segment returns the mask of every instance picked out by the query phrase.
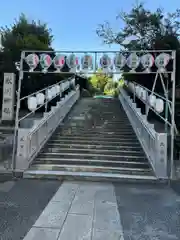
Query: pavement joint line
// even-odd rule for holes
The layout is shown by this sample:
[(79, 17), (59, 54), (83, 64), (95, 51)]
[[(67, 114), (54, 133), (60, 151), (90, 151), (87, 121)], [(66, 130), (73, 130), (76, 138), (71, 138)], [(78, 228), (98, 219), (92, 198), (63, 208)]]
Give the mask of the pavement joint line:
[(67, 213), (71, 215), (84, 216), (89, 216), (89, 214), (85, 213), (76, 213), (70, 212), (72, 213)]
[(51, 226), (52, 227), (42, 226), (37, 226), (33, 225), (32, 228), (41, 229), (55, 229), (60, 230), (60, 228), (59, 227), (55, 227)]
[(93, 240), (93, 233), (95, 218), (95, 199), (94, 197), (93, 206), (93, 214), (92, 223), (91, 230), (92, 228), (91, 232), (91, 236), (90, 239)]
[[(69, 211), (70, 211), (71, 207), (76, 195), (78, 190), (79, 190), (80, 186), (79, 182), (78, 185), (78, 186), (74, 194), (74, 196), (69, 207), (67, 211), (66, 216), (60, 229), (60, 231), (58, 235), (57, 240), (60, 238), (60, 235), (64, 225), (67, 219)], [(65, 183), (65, 182), (66, 181), (62, 182)], [(61, 186), (62, 188), (62, 185)]]

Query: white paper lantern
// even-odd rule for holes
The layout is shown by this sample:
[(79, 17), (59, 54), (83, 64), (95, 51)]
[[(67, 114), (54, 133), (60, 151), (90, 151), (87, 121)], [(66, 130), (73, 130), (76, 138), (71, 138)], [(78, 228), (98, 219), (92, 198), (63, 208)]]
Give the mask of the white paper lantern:
[(55, 85), (54, 88), (53, 86), (55, 97), (57, 94), (57, 89)]
[(128, 86), (131, 92), (132, 90), (132, 83), (129, 83), (129, 86)]
[(65, 56), (60, 54), (59, 54), (55, 56), (53, 60), (54, 66), (59, 72), (64, 66), (65, 64)]
[(67, 90), (67, 82), (65, 82), (64, 86), (65, 84), (65, 90)]
[(71, 80), (71, 84), (74, 86), (75, 84), (75, 78)]
[(153, 66), (154, 62), (154, 58), (152, 54), (149, 53), (144, 55), (141, 57), (141, 62), (143, 66), (146, 70), (148, 72), (150, 72), (150, 68)]
[(139, 86), (138, 97), (141, 97), (141, 94), (143, 90), (141, 86), (140, 88)]
[(25, 60), (28, 65), (30, 69), (29, 71), (31, 72), (34, 71), (34, 70), (37, 66), (39, 63), (39, 57), (35, 54), (29, 54), (25, 59)]
[(52, 61), (51, 57), (47, 54), (41, 54), (40, 57), (40, 64), (42, 68), (44, 73), (47, 72), (48, 68), (51, 66), (52, 62)]
[(28, 100), (28, 108), (30, 111), (34, 111), (37, 107), (37, 101), (36, 97), (29, 97)]
[(140, 88), (140, 98), (142, 98), (143, 92), (144, 90), (141, 86)]
[(136, 91), (135, 90), (135, 86), (136, 85), (132, 84), (132, 92)]
[(137, 91), (137, 95), (140, 99), (141, 96), (141, 94), (142, 88), (139, 86), (138, 86)]
[(140, 60), (140, 59), (136, 54), (134, 51), (133, 53), (131, 53), (127, 59), (126, 63), (129, 68), (132, 69), (131, 72), (135, 72), (135, 69), (139, 66)]
[(66, 82), (63, 83), (64, 91), (66, 90)]
[(52, 98), (56, 96), (56, 89), (57, 88), (53, 87), (51, 89), (52, 94)]
[(64, 91), (64, 83), (61, 83), (61, 89), (63, 93)]
[(68, 82), (67, 80), (67, 90), (69, 88), (70, 84), (69, 80)]
[(89, 69), (90, 71), (93, 67), (93, 61), (92, 56), (88, 55), (90, 54), (86, 54), (82, 57), (81, 62), (82, 70), (88, 70)]
[(114, 64), (116, 69), (120, 69), (124, 67), (126, 63), (126, 59), (122, 54), (118, 53), (117, 53), (114, 59)]
[(69, 81), (66, 81), (64, 84), (65, 87), (64, 88), (66, 91), (69, 87)]
[(155, 107), (156, 103), (156, 96), (154, 95), (150, 95), (149, 98), (149, 103), (151, 107)]
[(160, 72), (164, 72), (165, 70), (165, 68), (169, 62), (171, 57), (169, 54), (165, 53), (161, 53), (161, 54), (157, 56), (155, 60), (155, 64), (158, 68)]
[(55, 95), (54, 90), (52, 86), (51, 89), (50, 88), (52, 97), (52, 99)]
[(50, 101), (51, 100), (53, 96), (52, 97), (52, 93), (51, 89), (48, 89), (47, 92), (47, 100)]
[(164, 109), (164, 101), (161, 99), (156, 99), (155, 105), (155, 109), (158, 113), (162, 113)]
[(78, 56), (77, 58), (75, 54), (73, 54), (69, 55), (70, 56), (66, 59), (67, 61), (67, 63), (68, 67), (72, 69), (73, 68), (77, 67), (79, 63), (78, 58)]
[(147, 92), (144, 88), (141, 95), (141, 96), (144, 101), (146, 101)]
[(141, 93), (141, 88), (139, 86), (137, 94), (140, 99)]
[(56, 85), (55, 87), (56, 89), (56, 94), (59, 94), (61, 89), (60, 90), (60, 85)]
[(140, 90), (138, 85), (137, 87), (136, 85), (136, 95), (139, 96), (139, 90)]
[(42, 105), (44, 103), (45, 97), (43, 93), (39, 93), (36, 95), (37, 105)]
[(139, 86), (137, 86), (136, 85), (135, 90), (136, 95), (138, 95), (139, 90)]

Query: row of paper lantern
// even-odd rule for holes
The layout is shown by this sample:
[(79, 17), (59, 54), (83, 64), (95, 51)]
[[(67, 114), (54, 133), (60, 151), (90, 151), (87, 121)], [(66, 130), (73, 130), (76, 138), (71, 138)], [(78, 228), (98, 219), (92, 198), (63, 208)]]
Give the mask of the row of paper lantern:
[(32, 96), (28, 98), (27, 102), (28, 104), (28, 108), (30, 111), (34, 111), (37, 107), (44, 104), (45, 100), (49, 101), (56, 97), (56, 96), (61, 94), (61, 92), (63, 92), (67, 89), (69, 88), (70, 84), (75, 84), (75, 79), (73, 79), (70, 81), (64, 82), (59, 85), (59, 84), (56, 85), (46, 90), (46, 94), (41, 93), (37, 93), (36, 96)]
[(136, 85), (136, 87), (133, 83), (129, 83), (129, 89), (133, 92), (134, 90), (138, 98), (142, 99), (144, 101), (148, 101), (149, 105), (153, 108), (159, 113), (162, 113), (164, 110), (164, 102), (161, 98), (157, 98), (154, 94), (148, 95), (148, 91), (141, 87)]
[[(37, 108), (39, 104), (40, 106), (39, 99), (36, 97), (38, 96), (34, 97), (29, 97), (28, 100), (28, 109), (31, 111), (35, 111)], [(45, 101), (45, 97), (44, 95), (41, 99), (41, 106), (44, 102), (42, 99), (44, 98)], [(62, 98), (62, 100), (66, 98), (69, 96), (66, 96), (68, 95), (64, 96), (64, 98)]]
[[(142, 56), (143, 57), (138, 57), (136, 53), (134, 52), (129, 55), (127, 59), (126, 58), (123, 54), (117, 53), (113, 61), (111, 59), (107, 54), (104, 54), (100, 59), (100, 66), (103, 68), (107, 68), (115, 66), (116, 69), (120, 69), (124, 67), (126, 65), (131, 69), (135, 69), (139, 66), (140, 62), (144, 68), (149, 69), (153, 66), (154, 62), (156, 66), (161, 69), (164, 69), (167, 65), (171, 57), (168, 53), (163, 53), (159, 54), (155, 59), (152, 54), (148, 53)], [(79, 62), (78, 57), (74, 54), (69, 55), (71, 56), (66, 57), (63, 55), (59, 55), (61, 54), (56, 55), (52, 61), (51, 57), (47, 54), (41, 54), (39, 58), (38, 55), (34, 54), (29, 54), (25, 59), (32, 72), (37, 66), (40, 62), (41, 68), (46, 72), (53, 63), (55, 68), (59, 71), (62, 69), (65, 63), (67, 64), (70, 69), (75, 68), (79, 66)], [(81, 63), (82, 69), (92, 69), (93, 67), (93, 59), (91, 55), (87, 54), (85, 54), (81, 59)]]

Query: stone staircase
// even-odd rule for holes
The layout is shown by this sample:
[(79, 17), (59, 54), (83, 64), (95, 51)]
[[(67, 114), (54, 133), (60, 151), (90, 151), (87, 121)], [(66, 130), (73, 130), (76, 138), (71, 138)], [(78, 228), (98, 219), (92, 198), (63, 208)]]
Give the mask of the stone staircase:
[(141, 179), (154, 180), (156, 179), (149, 163), (135, 134), (123, 109), (117, 99), (102, 99), (84, 98), (78, 102), (64, 122), (56, 131), (36, 159), (32, 163), (29, 169), (24, 174), (24, 178), (41, 177), (59, 178), (64, 177), (82, 177), (94, 179)]

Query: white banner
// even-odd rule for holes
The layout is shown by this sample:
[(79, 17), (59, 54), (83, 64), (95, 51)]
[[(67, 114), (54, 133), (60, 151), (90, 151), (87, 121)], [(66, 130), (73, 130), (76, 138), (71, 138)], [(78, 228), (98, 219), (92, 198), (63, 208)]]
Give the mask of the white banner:
[(15, 88), (15, 74), (13, 73), (4, 73), (4, 77), (3, 94), (3, 98), (2, 115), (2, 120), (13, 120), (14, 118), (14, 106)]

